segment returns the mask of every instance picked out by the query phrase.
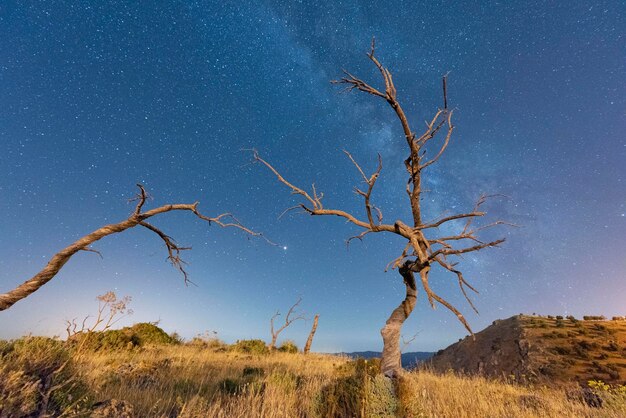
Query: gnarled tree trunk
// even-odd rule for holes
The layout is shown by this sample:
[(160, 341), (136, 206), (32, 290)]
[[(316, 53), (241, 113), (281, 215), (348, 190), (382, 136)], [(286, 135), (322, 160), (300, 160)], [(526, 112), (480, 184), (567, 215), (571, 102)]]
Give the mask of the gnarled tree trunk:
[(416, 304), (417, 292), (414, 275), (409, 266), (406, 264), (399, 268), (399, 272), (402, 276), (406, 287), (406, 294), (405, 298), (399, 306), (394, 310), (384, 326), (381, 330), (381, 334), (383, 339), (383, 350), (381, 358), (381, 371), (386, 377), (395, 378), (399, 375), (402, 369), (401, 361), (400, 340), (402, 326), (413, 310)]
[[(477, 227), (473, 222), (487, 213), (480, 209), (487, 199), (497, 195), (481, 195), (471, 212), (453, 214), (439, 217), (429, 222), (422, 221), (422, 175), (428, 167), (436, 163), (448, 147), (454, 128), (452, 121), (453, 111), (448, 107), (447, 92), (447, 75), (442, 77), (443, 108), (437, 110), (432, 118), (427, 120), (425, 130), (420, 134), (412, 131), (408, 118), (397, 98), (397, 92), (391, 73), (375, 56), (375, 43), (372, 39), (371, 49), (367, 56), (379, 71), (384, 82), (384, 90), (375, 87), (345, 70), (342, 78), (330, 82), (345, 86), (346, 91), (357, 90), (384, 100), (394, 111), (400, 123), (410, 153), (403, 163), (409, 175), (405, 187), (412, 213), (412, 222), (406, 223), (399, 219), (392, 224), (383, 222), (382, 209), (372, 203), (372, 191), (382, 171), (382, 160), (379, 154), (377, 170), (369, 177), (349, 152), (344, 151), (359, 173), (366, 187), (355, 187), (355, 192), (364, 199), (366, 218), (340, 209), (326, 208), (322, 199), (323, 195), (313, 186), (310, 193), (288, 181), (277, 169), (260, 157), (256, 150), (252, 150), (254, 161), (266, 166), (293, 194), (301, 196), (301, 203), (286, 210), (301, 209), (305, 213), (316, 216), (334, 216), (343, 218), (361, 230), (358, 234), (349, 238), (347, 242), (377, 233), (392, 233), (407, 240), (401, 254), (387, 265), (393, 269), (398, 268), (406, 286), (406, 296), (403, 302), (394, 310), (381, 331), (384, 343), (381, 370), (385, 375), (395, 379), (401, 372), (400, 332), (403, 324), (414, 309), (417, 293), (414, 274), (418, 272), (421, 285), (432, 308), (438, 302), (454, 314), (471, 334), (470, 326), (461, 312), (430, 288), (429, 279), (430, 266), (437, 265), (456, 276), (458, 286), (472, 308), (476, 311), (465, 289), (477, 292), (465, 279), (462, 272), (456, 269), (456, 263), (448, 258), (499, 246), (504, 240), (483, 241), (478, 236), (479, 231), (509, 223), (497, 220)], [(452, 226), (451, 221), (456, 223), (455, 232), (447, 233), (438, 229), (441, 225)], [(434, 139), (439, 133), (440, 143), (433, 149)]]
[(308, 354), (310, 351), (315, 332), (316, 332), (318, 324), (319, 314), (316, 314), (314, 318), (313, 324), (304, 348), (304, 354)]

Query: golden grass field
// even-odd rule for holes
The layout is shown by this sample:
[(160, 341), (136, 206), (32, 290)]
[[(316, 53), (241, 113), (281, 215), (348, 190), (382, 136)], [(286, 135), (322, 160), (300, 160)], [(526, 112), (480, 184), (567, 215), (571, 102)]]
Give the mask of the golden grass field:
[[(425, 370), (406, 373), (395, 383), (377, 374), (377, 361), (352, 360), (331, 355), (290, 353), (252, 354), (237, 352), (222, 344), (186, 345), (148, 346), (136, 349), (106, 352), (83, 351), (71, 358), (71, 367), (66, 367), (51, 381), (58, 385), (45, 416), (221, 417), (433, 417), (465, 418), (488, 417), (494, 418), (529, 417), (626, 417), (626, 392), (604, 387), (595, 388), (604, 401), (602, 408), (591, 408), (583, 402), (581, 389), (528, 386), (476, 377), (459, 376), (449, 373), (438, 375)], [(35, 370), (42, 370), (54, 358), (60, 364), (54, 349), (63, 342), (51, 343), (46, 339), (35, 337), (22, 347), (20, 356), (4, 354), (0, 367), (0, 417), (32, 416), (41, 400), (41, 384), (29, 378)], [(124, 402), (126, 415), (119, 411), (112, 415), (91, 415), (95, 404), (112, 399)]]
[[(460, 418), (491, 417), (626, 417), (626, 403), (613, 410), (590, 408), (579, 401), (568, 400), (565, 391), (540, 387), (526, 387), (473, 377), (460, 377), (452, 374), (438, 375), (425, 371), (407, 372), (398, 385), (399, 398), (393, 395), (394, 388), (388, 379), (375, 375), (376, 369), (368, 371), (367, 362), (351, 362), (347, 359), (328, 355), (308, 355), (280, 353), (260, 356), (226, 352), (222, 353), (180, 346), (152, 349), (123, 356), (104, 354), (86, 357), (81, 364), (89, 370), (88, 379), (94, 390), (104, 399), (115, 398), (129, 401), (141, 416), (234, 417), (317, 417), (327, 416), (410, 417), (456, 417)], [(127, 364), (137, 365), (134, 372), (118, 373)]]

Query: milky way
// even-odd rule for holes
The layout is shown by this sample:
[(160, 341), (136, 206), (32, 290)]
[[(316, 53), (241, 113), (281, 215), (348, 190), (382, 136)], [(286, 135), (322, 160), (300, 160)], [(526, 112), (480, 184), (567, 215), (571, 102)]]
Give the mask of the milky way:
[[(110, 290), (133, 297), (134, 314), (125, 323), (160, 320), (162, 327), (188, 337), (212, 329), (224, 340), (269, 337), (269, 318), (303, 296), (302, 309), (321, 318), (314, 351), (380, 349), (379, 328), (405, 294), (397, 271), (384, 272), (385, 265), (399, 254), (405, 244), (394, 236), (369, 236), (346, 249), (345, 239), (359, 232), (341, 220), (293, 214), (277, 217), (298, 200), (241, 149), (256, 148), (295, 184), (323, 191), (325, 204), (363, 215), (363, 204), (352, 189), (361, 178), (342, 150), (349, 150), (368, 172), (375, 169), (377, 152), (385, 164), (373, 198), (388, 221), (411, 218), (404, 190), (406, 145), (395, 116), (383, 101), (358, 93), (345, 94), (328, 82), (346, 69), (379, 86), (381, 79), (365, 55), (373, 35), (377, 38), (377, 56), (393, 72), (399, 98), (417, 131), (441, 104), (440, 77), (449, 72), (449, 93), (456, 129), (446, 155), (426, 174), (425, 217), (467, 211), (482, 192), (508, 195), (487, 205), (488, 216), (521, 225), (499, 231), (508, 241), (501, 247), (466, 256), (459, 265), (480, 293), (474, 299), (481, 316), (473, 315), (450, 274), (433, 271), (432, 287), (466, 313), (474, 330), (516, 313), (625, 315), (626, 280), (626, 85), (625, 10), (623, 2), (502, 3), (404, 2), (269, 2), (246, 7), (244, 2), (72, 2), (38, 1), (0, 4), (0, 291), (7, 291), (39, 271), (56, 251), (99, 226), (126, 218), (131, 211), (136, 182), (144, 184), (154, 198), (148, 205), (200, 202), (200, 208), (209, 215), (232, 211), (245, 225), (262, 232), (280, 246), (199, 222), (185, 213), (162, 217), (153, 222), (191, 250), (185, 254), (193, 286), (186, 287), (177, 271), (168, 266), (162, 242), (147, 230), (134, 230), (104, 239), (94, 247), (103, 254), (79, 253), (47, 286), (0, 315), (0, 339), (28, 333), (61, 335), (64, 320), (93, 313), (96, 296)], [(460, 322), (442, 307), (432, 311), (421, 293), (416, 311), (404, 327), (407, 337), (419, 333), (410, 350), (436, 350), (466, 334)], [(310, 322), (295, 325), (284, 334), (302, 345)]]

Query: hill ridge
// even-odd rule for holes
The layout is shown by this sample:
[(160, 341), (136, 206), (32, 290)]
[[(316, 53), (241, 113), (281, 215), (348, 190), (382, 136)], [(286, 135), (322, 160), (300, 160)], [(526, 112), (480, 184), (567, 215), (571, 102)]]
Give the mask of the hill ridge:
[(517, 315), (506, 319), (494, 321), (490, 326), (475, 334), (475, 339), (468, 336), (442, 350), (438, 351), (428, 363), (435, 371), (444, 372), (450, 370), (458, 372), (533, 382), (552, 383), (563, 383), (571, 381), (585, 383), (589, 380), (601, 380), (605, 382), (624, 384), (626, 380), (626, 321), (617, 317), (613, 320), (578, 320), (572, 317)]

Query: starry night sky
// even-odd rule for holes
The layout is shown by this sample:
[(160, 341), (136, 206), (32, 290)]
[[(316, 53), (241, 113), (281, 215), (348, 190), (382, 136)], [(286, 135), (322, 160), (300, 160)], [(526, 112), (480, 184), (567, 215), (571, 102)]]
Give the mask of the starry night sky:
[[(405, 295), (398, 272), (384, 272), (385, 265), (399, 254), (405, 244), (396, 236), (373, 234), (346, 249), (345, 239), (359, 231), (339, 219), (294, 214), (277, 219), (280, 212), (298, 202), (264, 167), (249, 164), (250, 155), (239, 150), (255, 147), (293, 183), (325, 192), (324, 205), (364, 215), (362, 200), (351, 191), (361, 178), (341, 150), (348, 149), (369, 173), (375, 169), (377, 152), (385, 165), (373, 196), (388, 221), (411, 218), (404, 187), (406, 144), (394, 114), (384, 101), (364, 94), (343, 94), (328, 82), (346, 69), (380, 87), (380, 77), (365, 55), (373, 35), (377, 40), (377, 56), (393, 73), (399, 97), (416, 131), (441, 104), (440, 77), (450, 70), (448, 90), (456, 127), (448, 152), (425, 175), (425, 218), (469, 210), (480, 193), (503, 193), (511, 198), (488, 203), (488, 217), (522, 225), (499, 231), (508, 241), (501, 247), (466, 256), (459, 265), (480, 293), (474, 299), (481, 315), (473, 315), (450, 274), (433, 271), (432, 287), (463, 311), (475, 330), (516, 313), (626, 315), (626, 35), (626, 8), (623, 2), (482, 2), (388, 2), (262, 2), (250, 7), (241, 2), (5, 1), (0, 6), (0, 291), (10, 290), (40, 270), (54, 253), (97, 227), (126, 218), (134, 207), (128, 201), (140, 181), (155, 198), (148, 205), (198, 202), (206, 215), (232, 211), (242, 222), (281, 244), (277, 248), (233, 230), (207, 226), (188, 213), (166, 214), (152, 222), (192, 250), (185, 254), (191, 279), (198, 285), (186, 287), (180, 275), (166, 263), (163, 243), (148, 230), (133, 229), (104, 239), (94, 247), (104, 256), (80, 252), (43, 288), (0, 315), (0, 339), (29, 334), (63, 335), (64, 320), (95, 313), (96, 296), (110, 290), (133, 297), (134, 314), (123, 323), (160, 320), (162, 328), (190, 337), (209, 329), (228, 342), (241, 338), (269, 338), (269, 319), (277, 308), (284, 312), (301, 295), (303, 311), (321, 314), (314, 351), (381, 349), (380, 327)], [(429, 309), (423, 293), (403, 335), (420, 334), (409, 350), (437, 350), (467, 334), (460, 323), (445, 308)], [(311, 321), (295, 324), (282, 335), (303, 345)]]

